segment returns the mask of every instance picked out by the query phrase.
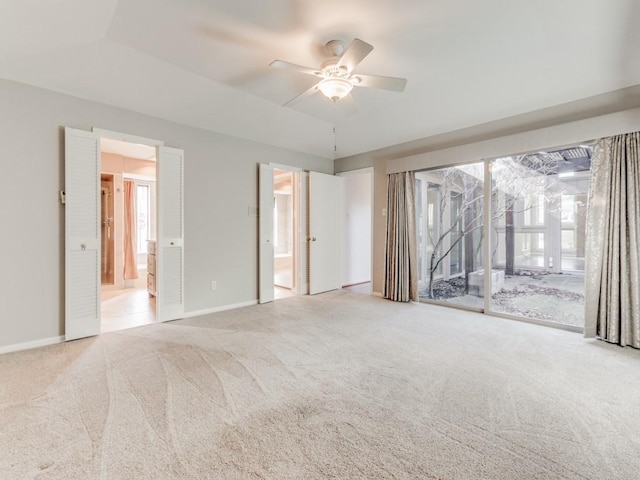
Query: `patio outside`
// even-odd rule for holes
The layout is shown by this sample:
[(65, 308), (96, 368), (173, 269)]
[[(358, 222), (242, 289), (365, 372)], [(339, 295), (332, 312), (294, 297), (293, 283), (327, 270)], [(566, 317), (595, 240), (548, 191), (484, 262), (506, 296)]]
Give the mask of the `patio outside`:
[(438, 300), (464, 307), (484, 309), (484, 211), (490, 201), (491, 267), (491, 286), (490, 311), (573, 326), (582, 326), (584, 322), (584, 264), (586, 207), (590, 170), (591, 149), (585, 145), (556, 151), (502, 158), (491, 161), (491, 196), (487, 202), (484, 198), (484, 162), (416, 173), (416, 203), (420, 301)]

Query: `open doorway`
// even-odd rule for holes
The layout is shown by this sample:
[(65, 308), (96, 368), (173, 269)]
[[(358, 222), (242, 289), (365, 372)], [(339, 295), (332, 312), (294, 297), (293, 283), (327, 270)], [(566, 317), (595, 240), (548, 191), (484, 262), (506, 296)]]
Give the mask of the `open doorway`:
[(344, 233), (343, 237), (341, 277), (342, 288), (357, 293), (372, 294), (372, 251), (373, 237), (372, 232), (373, 220), (373, 168), (357, 170), (337, 174), (344, 178), (343, 184), (342, 229)]
[(297, 257), (298, 247), (298, 242), (296, 214), (298, 205), (297, 184), (297, 175), (292, 171), (274, 168), (273, 173), (273, 194), (274, 199), (273, 222), (274, 281), (274, 298), (277, 299), (289, 297), (297, 294), (297, 271), (298, 261)]
[[(65, 342), (96, 335), (104, 331), (141, 325), (155, 320), (163, 322), (183, 318), (185, 305), (184, 284), (184, 186), (184, 151), (178, 148), (165, 146), (162, 141), (94, 128), (91, 132), (65, 127), (64, 157), (65, 161), (65, 187), (60, 193), (61, 202), (65, 205)], [(148, 172), (136, 171), (130, 172), (120, 167), (115, 173), (104, 172), (106, 176), (114, 175), (113, 193), (114, 211), (112, 225), (115, 245), (112, 252), (114, 260), (113, 284), (105, 286), (104, 291), (118, 290), (118, 286), (129, 287), (137, 280), (139, 288), (146, 276), (147, 285), (157, 292), (157, 300), (148, 299), (143, 303), (145, 310), (139, 317), (135, 309), (128, 312), (125, 325), (107, 327), (103, 330), (101, 323), (101, 295), (102, 291), (101, 256), (102, 217), (101, 210), (102, 195), (101, 188), (102, 173), (101, 142), (104, 138), (129, 143), (131, 148), (140, 147), (148, 152), (141, 156), (117, 153), (123, 157), (142, 159), (152, 163)], [(154, 181), (157, 176), (156, 199), (150, 202), (150, 222), (157, 218), (157, 225), (149, 235), (157, 235), (157, 245), (149, 241), (146, 256), (149, 263), (149, 270), (141, 278), (138, 271), (137, 250), (134, 242), (129, 242), (127, 261), (139, 278), (125, 278), (118, 256), (118, 248), (124, 248), (118, 240), (118, 202), (124, 202), (125, 176), (130, 179)], [(139, 225), (136, 221), (135, 210), (130, 210), (130, 233), (136, 232)], [(105, 238), (110, 234), (107, 221)], [(157, 202), (157, 216), (152, 213)], [(129, 187), (136, 182), (128, 182)], [(150, 265), (155, 259), (156, 265)]]
[(102, 138), (100, 143), (101, 157), (100, 183), (101, 187), (101, 332), (108, 332), (147, 324), (156, 321), (156, 216), (157, 203), (156, 180), (156, 147), (111, 139)]
[(258, 203), (259, 255), (258, 282), (258, 303), (267, 303), (274, 300), (309, 293), (308, 267), (309, 257), (307, 222), (307, 198), (309, 174), (295, 167), (271, 164), (258, 164)]

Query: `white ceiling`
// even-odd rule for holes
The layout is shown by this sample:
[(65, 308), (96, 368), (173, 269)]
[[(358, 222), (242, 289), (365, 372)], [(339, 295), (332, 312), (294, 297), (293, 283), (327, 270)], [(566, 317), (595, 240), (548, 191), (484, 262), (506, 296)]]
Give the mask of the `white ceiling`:
[[(61, 0), (3, 0), (0, 9), (0, 77), (35, 85), (198, 127), (330, 158), (342, 157), (423, 138), (604, 93), (640, 83), (640, 30), (632, 24), (640, 15), (638, 0), (400, 0), (387, 2), (366, 0)], [(408, 78), (405, 93), (358, 89), (352, 94), (358, 110), (355, 114), (317, 94), (287, 108), (280, 105), (315, 83), (313, 77), (268, 68), (274, 58), (317, 68), (324, 59), (321, 46), (334, 37), (348, 43), (356, 36), (376, 47), (358, 67), (357, 72)]]

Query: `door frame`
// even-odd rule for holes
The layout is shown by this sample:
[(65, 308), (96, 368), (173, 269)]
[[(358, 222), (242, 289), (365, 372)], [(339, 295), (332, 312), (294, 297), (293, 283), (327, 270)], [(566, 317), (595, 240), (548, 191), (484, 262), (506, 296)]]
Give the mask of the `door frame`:
[[(259, 218), (258, 225), (258, 303), (267, 303), (275, 300), (274, 291), (275, 287), (273, 273), (274, 255), (272, 250), (269, 260), (265, 258), (265, 253), (268, 249), (265, 242), (270, 242), (274, 235), (273, 222), (263, 225), (263, 217), (259, 209), (264, 208), (262, 197), (264, 192), (260, 190), (264, 181), (261, 177), (264, 165), (271, 173), (275, 169), (287, 171), (292, 173), (293, 219), (294, 224), (293, 281), (292, 294), (297, 295), (308, 294), (307, 263), (307, 254), (308, 250), (306, 224), (306, 173), (302, 168), (273, 162), (267, 163), (258, 163), (258, 214)], [(270, 271), (269, 279), (272, 295), (263, 294), (264, 284), (267, 284), (267, 280), (263, 278), (265, 271)], [(274, 184), (272, 179), (269, 186), (272, 198), (274, 195)], [(270, 227), (270, 236), (263, 232), (265, 227)], [(266, 268), (270, 262), (272, 268)]]
[[(92, 127), (92, 132), (97, 135), (100, 149), (100, 168), (102, 163), (102, 158), (101, 139), (115, 140), (123, 142), (145, 145), (154, 148), (156, 152), (155, 173), (153, 181), (155, 184), (156, 203), (155, 216), (156, 239), (157, 237), (157, 227), (159, 218), (158, 199), (158, 191), (157, 186), (159, 154), (157, 147), (164, 146), (164, 141), (100, 128)], [(128, 175), (123, 173), (120, 177), (121, 181), (128, 179), (136, 181), (136, 179), (149, 180), (148, 178), (141, 175), (131, 174)], [(159, 302), (156, 301), (156, 309), (155, 313), (156, 321), (160, 318), (158, 310), (158, 306)], [(157, 252), (156, 257), (162, 254)], [(159, 277), (155, 280), (159, 283)], [(136, 255), (136, 264), (137, 262), (137, 253)]]
[[(77, 130), (86, 132), (89, 135), (93, 134), (98, 143), (98, 163), (97, 167), (98, 175), (96, 180), (99, 184), (100, 178), (102, 160), (101, 155), (101, 139), (109, 139), (145, 145), (156, 148), (156, 183), (159, 177), (158, 172), (160, 160), (160, 149), (165, 146), (164, 141), (114, 131), (93, 127), (89, 131), (85, 130)], [(173, 318), (162, 319), (159, 310), (159, 302), (157, 302), (156, 311), (156, 321), (161, 322), (173, 320)], [(156, 227), (161, 220), (161, 212), (159, 208), (156, 208)], [(101, 306), (98, 307), (98, 321), (100, 324), (101, 312)], [(156, 203), (160, 195), (160, 189), (156, 188)], [(159, 277), (156, 281), (161, 282), (162, 271), (157, 272)], [(69, 302), (68, 298), (65, 298), (65, 309), (69, 308), (68, 306)], [(98, 241), (98, 257), (101, 252), (101, 246)], [(96, 203), (100, 204), (100, 198), (96, 198)], [(97, 188), (97, 195), (100, 195), (100, 188)], [(98, 334), (102, 333), (101, 323)], [(161, 256), (161, 248), (156, 255)], [(65, 270), (69, 270), (65, 262)], [(182, 281), (185, 281), (183, 275)], [(156, 236), (159, 236), (157, 231)], [(157, 261), (160, 262), (160, 257)]]
[(292, 193), (294, 234), (293, 239), (293, 286), (291, 290), (294, 295), (298, 295), (306, 293), (305, 288), (300, 288), (303, 284), (302, 272), (305, 258), (302, 254), (303, 247), (306, 243), (306, 231), (305, 226), (302, 222), (302, 214), (304, 203), (301, 193), (301, 188), (302, 168), (271, 162), (268, 164), (271, 168), (290, 172), (292, 175)]

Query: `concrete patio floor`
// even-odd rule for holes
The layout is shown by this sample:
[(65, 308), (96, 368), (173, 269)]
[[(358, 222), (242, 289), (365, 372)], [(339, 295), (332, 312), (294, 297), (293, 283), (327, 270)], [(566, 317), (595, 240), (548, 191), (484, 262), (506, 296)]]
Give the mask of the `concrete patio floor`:
[[(558, 274), (542, 272), (522, 272), (522, 274), (506, 277), (504, 286), (500, 291), (493, 293), (491, 301), (491, 310), (495, 312), (554, 322), (566, 325), (582, 327), (584, 323), (584, 274), (580, 272), (567, 272)], [(467, 294), (439, 300), (455, 305), (480, 309), (484, 308), (484, 298)], [(420, 290), (420, 301), (427, 302), (426, 291)]]

